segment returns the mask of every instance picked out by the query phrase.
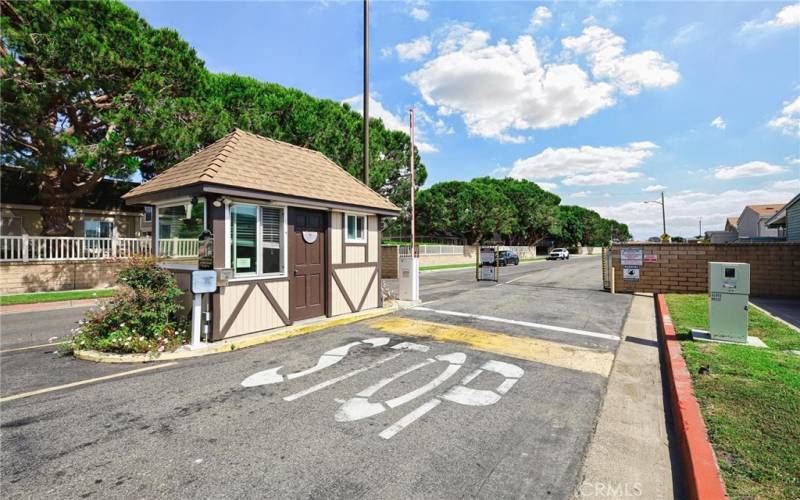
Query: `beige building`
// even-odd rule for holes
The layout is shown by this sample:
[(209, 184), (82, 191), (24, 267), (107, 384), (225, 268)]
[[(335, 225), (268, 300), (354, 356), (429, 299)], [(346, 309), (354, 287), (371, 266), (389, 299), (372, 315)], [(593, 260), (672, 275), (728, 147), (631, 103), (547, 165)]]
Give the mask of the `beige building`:
[[(152, 212), (145, 213), (141, 207), (126, 207), (120, 196), (137, 184), (121, 181), (103, 180), (92, 193), (77, 201), (69, 214), (74, 230), (74, 236), (131, 238), (150, 234)], [(0, 197), (0, 236), (40, 236), (42, 231), (41, 206), (38, 201), (38, 192), (34, 179), (20, 168), (5, 166), (0, 171), (0, 183), (2, 190)]]
[[(318, 152), (256, 135), (238, 129), (124, 195), (127, 204), (153, 206), (155, 248), (160, 248), (159, 240), (192, 237), (206, 230), (212, 234), (211, 254), (199, 260), (217, 272), (217, 289), (203, 307), (211, 313), (210, 341), (271, 329), (317, 317), (328, 317), (380, 307), (382, 303), (380, 264), (381, 218), (399, 215), (398, 208)], [(180, 276), (192, 269), (175, 269)]]
[(775, 238), (779, 238), (783, 236), (783, 231), (779, 228), (771, 228), (767, 226), (767, 221), (777, 212), (783, 207), (784, 203), (777, 203), (773, 204), (750, 205), (746, 206), (741, 214), (738, 218), (737, 229), (739, 239), (760, 238), (770, 237)]

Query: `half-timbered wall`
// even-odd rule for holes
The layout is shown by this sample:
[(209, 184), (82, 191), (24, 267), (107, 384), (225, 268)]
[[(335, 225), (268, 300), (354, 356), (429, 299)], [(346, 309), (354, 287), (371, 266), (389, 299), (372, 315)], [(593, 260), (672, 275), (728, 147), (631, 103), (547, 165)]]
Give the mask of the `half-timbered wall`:
[(344, 241), (344, 222), (345, 214), (341, 212), (331, 212), (331, 260), (332, 264), (331, 303), (331, 316), (339, 315), (378, 307), (380, 302), (379, 297), (379, 284), (380, 278), (378, 268), (379, 252), (380, 246), (378, 224), (378, 217), (373, 215), (367, 216), (367, 243), (349, 244)]
[(224, 338), (256, 332), (284, 326), (288, 323), (289, 299), (289, 280), (271, 281), (258, 280), (232, 284), (219, 290), (220, 316), (222, 320), (220, 327), (220, 338)]

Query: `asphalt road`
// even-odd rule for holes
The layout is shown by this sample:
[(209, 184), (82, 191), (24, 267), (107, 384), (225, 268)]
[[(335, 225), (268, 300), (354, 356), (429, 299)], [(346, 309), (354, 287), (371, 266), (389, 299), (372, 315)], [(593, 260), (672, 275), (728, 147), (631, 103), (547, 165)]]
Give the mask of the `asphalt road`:
[[(506, 284), (474, 283), (464, 271), (423, 275), (423, 307), (240, 351), (179, 362), (124, 377), (1, 403), (0, 423), (2, 488), (5, 498), (245, 497), (330, 498), (374, 497), (379, 498), (568, 498), (573, 492), (602, 399), (630, 297), (597, 291), (596, 258), (527, 265), (503, 273)], [(11, 359), (39, 352), (35, 349), (0, 354), (3, 367), (2, 396), (18, 393), (5, 386), (25, 370), (52, 375), (55, 384), (66, 362), (93, 370), (102, 366), (51, 357)], [(451, 289), (443, 296), (436, 289)], [(36, 380), (47, 384), (47, 375)]]

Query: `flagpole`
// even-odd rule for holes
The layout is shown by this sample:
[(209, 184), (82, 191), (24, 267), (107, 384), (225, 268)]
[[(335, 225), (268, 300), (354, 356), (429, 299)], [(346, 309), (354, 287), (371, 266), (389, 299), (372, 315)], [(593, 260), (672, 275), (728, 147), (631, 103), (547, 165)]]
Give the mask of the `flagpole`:
[(416, 257), (416, 245), (415, 241), (416, 237), (415, 220), (415, 125), (414, 121), (415, 117), (414, 112), (414, 107), (409, 110), (410, 114), (410, 129), (411, 143), (410, 166), (411, 192), (411, 238), (412, 256)]

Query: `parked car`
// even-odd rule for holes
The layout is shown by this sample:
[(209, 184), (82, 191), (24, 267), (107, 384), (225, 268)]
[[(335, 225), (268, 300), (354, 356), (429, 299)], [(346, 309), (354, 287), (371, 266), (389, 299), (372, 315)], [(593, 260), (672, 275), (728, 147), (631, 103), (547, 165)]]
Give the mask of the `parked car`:
[(569, 251), (565, 248), (555, 248), (548, 254), (547, 260), (569, 260)]
[(498, 252), (499, 266), (514, 265), (519, 265), (519, 259), (518, 255), (514, 252), (509, 250), (502, 250)]

